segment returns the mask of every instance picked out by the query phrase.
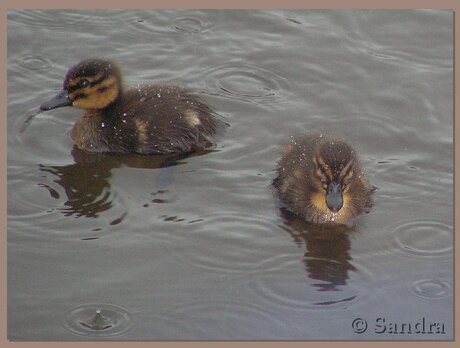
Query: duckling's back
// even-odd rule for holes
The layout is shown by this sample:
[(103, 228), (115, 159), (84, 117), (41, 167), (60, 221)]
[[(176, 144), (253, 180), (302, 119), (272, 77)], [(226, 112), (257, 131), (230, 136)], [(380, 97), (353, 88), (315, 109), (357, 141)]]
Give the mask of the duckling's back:
[[(78, 147), (92, 151), (126, 153), (135, 152), (143, 154), (154, 154), (185, 153), (209, 147), (212, 143), (211, 139), (223, 124), (215, 115), (212, 109), (198, 98), (182, 88), (174, 85), (140, 85), (135, 88), (127, 90), (113, 103), (103, 110), (88, 110), (82, 119), (76, 123), (72, 132), (72, 138)], [(97, 128), (98, 135), (94, 133)]]
[(118, 113), (122, 114), (121, 119), (130, 118), (133, 122), (137, 137), (137, 145), (136, 152), (143, 153), (167, 153), (188, 152), (211, 146), (211, 139), (217, 132), (218, 128), (222, 126), (221, 121), (217, 119), (212, 109), (198, 98), (182, 88), (177, 86), (159, 85), (145, 85), (129, 90), (123, 96)]

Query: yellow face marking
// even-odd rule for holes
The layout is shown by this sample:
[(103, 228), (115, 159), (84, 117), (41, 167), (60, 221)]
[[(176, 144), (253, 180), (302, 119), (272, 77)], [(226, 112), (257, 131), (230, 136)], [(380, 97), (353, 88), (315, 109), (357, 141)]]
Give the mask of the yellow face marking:
[(341, 171), (339, 175), (339, 180), (340, 180), (342, 184), (343, 192), (344, 192), (348, 191), (350, 182), (354, 179), (353, 178), (354, 172), (352, 167), (354, 163), (354, 160), (350, 160)]
[(327, 206), (326, 202), (325, 195), (320, 193), (314, 193), (311, 198), (311, 202), (314, 209), (319, 212), (320, 220), (324, 222), (329, 221), (340, 223), (346, 223), (352, 216), (352, 212), (349, 210), (350, 198), (348, 194), (343, 194), (343, 205), (341, 209), (337, 212), (332, 212)]
[(352, 175), (352, 171), (348, 172), (349, 168), (352, 166), (354, 161), (352, 160), (350, 160), (343, 168), (340, 173), (340, 178), (343, 178), (345, 175), (346, 172), (348, 174), (345, 176), (350, 176), (350, 172)]
[(199, 125), (200, 125), (201, 122), (198, 115), (195, 111), (191, 110), (188, 110), (184, 113), (185, 119), (190, 126), (195, 127)]
[[(87, 88), (82, 89), (78, 89), (69, 94), (69, 98), (73, 101), (73, 106), (78, 108), (87, 109), (103, 109), (111, 103), (116, 99), (119, 93), (118, 83), (117, 79), (113, 76), (112, 76), (102, 81), (98, 84)], [(80, 95), (84, 95), (79, 98), (77, 97)]]
[(332, 213), (331, 212), (327, 206), (326, 201), (326, 197), (324, 193), (320, 192), (316, 192), (311, 195), (311, 202), (314, 208), (324, 214)]
[(343, 201), (343, 205), (340, 211), (346, 211), (348, 209), (350, 200), (350, 196), (349, 193), (345, 192), (344, 191), (342, 195)]

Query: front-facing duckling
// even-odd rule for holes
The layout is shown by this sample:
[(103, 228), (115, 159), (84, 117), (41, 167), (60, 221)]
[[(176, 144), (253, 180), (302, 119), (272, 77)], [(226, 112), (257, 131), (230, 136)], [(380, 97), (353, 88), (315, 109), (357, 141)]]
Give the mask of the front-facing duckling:
[(283, 149), (281, 158), (278, 164), (277, 176), (272, 183), (277, 190), (279, 197), (289, 210), (307, 221), (315, 223), (333, 222), (347, 224), (354, 218), (364, 212), (368, 212), (372, 206), (371, 195), (375, 189), (364, 175), (354, 149), (346, 141), (327, 137), (321, 134), (313, 134), (301, 137), (292, 137), (291, 142)]
[(114, 62), (103, 59), (86, 59), (69, 69), (63, 83), (63, 90), (49, 101), (39, 106), (42, 111), (68, 106), (85, 109), (85, 113), (74, 125), (71, 134), (71, 138), (78, 148), (93, 152), (156, 154), (186, 153), (209, 147), (213, 136), (224, 123), (217, 119), (212, 109), (198, 98), (183, 88), (173, 85), (140, 85), (135, 88), (124, 90), (122, 84), (122, 76), (119, 68)]

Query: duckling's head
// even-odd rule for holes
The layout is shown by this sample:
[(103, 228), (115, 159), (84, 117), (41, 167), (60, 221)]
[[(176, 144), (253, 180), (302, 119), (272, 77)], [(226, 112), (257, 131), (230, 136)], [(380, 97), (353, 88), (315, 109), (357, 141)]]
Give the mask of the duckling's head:
[(120, 69), (115, 63), (108, 60), (100, 59), (86, 59), (69, 69), (63, 83), (63, 87), (62, 91), (49, 101), (42, 104), (39, 108), (43, 111), (66, 106), (71, 106), (84, 109), (104, 109), (116, 100), (121, 93), (121, 89), (122, 83)]
[(359, 189), (361, 185), (361, 173), (355, 152), (349, 144), (340, 140), (331, 140), (320, 143), (313, 155), (313, 168), (312, 172), (313, 177), (311, 182), (316, 190), (316, 194), (312, 196), (315, 206), (325, 208), (324, 203), (333, 214), (339, 212), (345, 204), (347, 209), (349, 209), (349, 203), (352, 202), (356, 195), (356, 189)]

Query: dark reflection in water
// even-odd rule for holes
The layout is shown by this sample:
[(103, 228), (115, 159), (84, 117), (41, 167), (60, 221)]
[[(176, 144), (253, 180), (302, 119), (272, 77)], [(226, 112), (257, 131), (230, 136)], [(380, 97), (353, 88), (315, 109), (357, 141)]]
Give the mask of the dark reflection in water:
[(346, 285), (349, 271), (356, 271), (355, 267), (351, 263), (351, 257), (349, 253), (350, 247), (350, 234), (354, 232), (354, 228), (346, 225), (336, 224), (316, 224), (308, 223), (300, 219), (284, 208), (280, 208), (281, 215), (285, 223), (284, 229), (290, 234), (297, 246), (306, 248), (303, 259), (306, 269), (309, 278), (322, 281), (313, 285), (321, 291), (335, 291), (340, 290), (337, 286)]
[[(89, 153), (74, 147), (71, 153), (75, 163), (63, 166), (51, 166), (39, 165), (39, 169), (44, 172), (50, 173), (58, 178), (54, 181), (64, 189), (67, 199), (61, 211), (67, 216), (74, 215), (78, 217), (89, 217), (96, 218), (101, 213), (112, 207), (110, 184), (111, 172), (114, 168), (124, 167), (155, 169), (168, 167), (172, 170), (159, 171), (156, 178), (157, 185), (166, 186), (172, 183), (174, 176), (174, 166), (182, 164), (181, 160), (187, 157), (201, 155), (210, 152), (209, 150), (187, 154), (182, 154), (173, 156), (159, 155), (151, 156), (134, 154), (130, 155), (117, 155), (113, 154)], [(56, 190), (45, 184), (38, 185), (47, 188), (52, 198), (59, 199), (60, 195)]]

